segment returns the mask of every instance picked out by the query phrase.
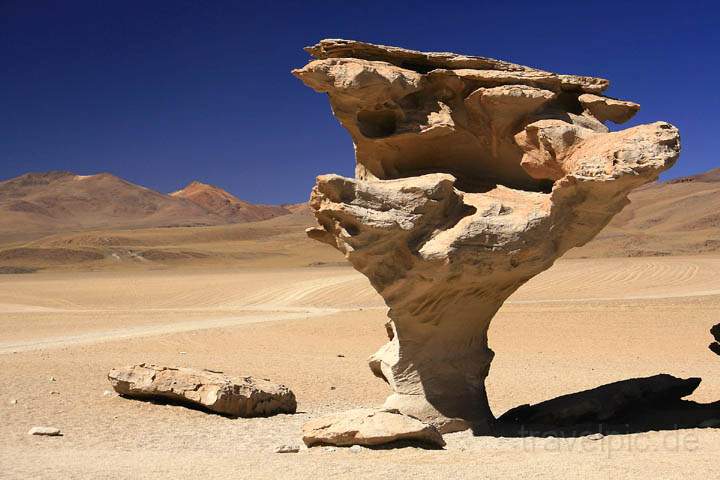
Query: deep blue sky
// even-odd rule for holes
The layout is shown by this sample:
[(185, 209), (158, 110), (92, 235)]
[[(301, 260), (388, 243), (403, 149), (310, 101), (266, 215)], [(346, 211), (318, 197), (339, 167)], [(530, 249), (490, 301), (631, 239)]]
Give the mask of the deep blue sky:
[(214, 183), (249, 201), (273, 203), (305, 201), (317, 174), (332, 172), (351, 175), (354, 163), (350, 138), (332, 117), (326, 98), (309, 90), (288, 72), (308, 61), (302, 47), (324, 38), (349, 38), (426, 50), (452, 51), (494, 57), (559, 72), (600, 76), (612, 79), (609, 95), (638, 101), (643, 107), (631, 124), (665, 120), (681, 128), (683, 155), (670, 176), (686, 175), (719, 166), (720, 124), (720, 15), (713, 2), (673, 1), (475, 1), (471, 2), (339, 1), (82, 1), (0, 0), (0, 179), (31, 171), (68, 170), (83, 174), (107, 171), (159, 191), (171, 191), (194, 179)]

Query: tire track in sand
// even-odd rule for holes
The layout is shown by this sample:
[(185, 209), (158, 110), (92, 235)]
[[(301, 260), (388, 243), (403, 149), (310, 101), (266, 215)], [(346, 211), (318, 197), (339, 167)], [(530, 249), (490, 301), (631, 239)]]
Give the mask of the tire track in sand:
[(327, 308), (325, 309), (311, 309), (299, 312), (264, 312), (260, 314), (241, 315), (204, 320), (197, 320), (164, 324), (136, 326), (93, 332), (31, 340), (11, 342), (0, 342), (0, 355), (20, 352), (51, 349), (90, 344), (141, 337), (162, 335), (201, 330), (230, 327), (248, 324), (299, 319), (304, 319), (332, 314), (343, 310)]

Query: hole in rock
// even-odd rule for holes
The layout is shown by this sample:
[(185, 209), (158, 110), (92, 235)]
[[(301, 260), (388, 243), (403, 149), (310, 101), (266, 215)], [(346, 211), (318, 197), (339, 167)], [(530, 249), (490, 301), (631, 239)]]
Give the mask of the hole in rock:
[(560, 92), (557, 97), (553, 103), (555, 107), (563, 111), (579, 115), (583, 112), (584, 108), (581, 104), (578, 99), (578, 93), (568, 92)]
[(419, 73), (424, 74), (428, 73), (433, 70), (440, 67), (429, 64), (424, 64), (419, 62), (405, 61), (401, 61), (398, 66), (405, 69), (414, 71)]
[(358, 226), (350, 223), (344, 223), (340, 226), (351, 236), (355, 236), (359, 234), (360, 230)]
[[(453, 175), (457, 179), (456, 188), (469, 193), (484, 193), (500, 185), (519, 190), (548, 193), (553, 182), (541, 181), (533, 178), (521, 167), (522, 151), (511, 139), (494, 139), (487, 135), (476, 135), (464, 129), (448, 129), (430, 134), (411, 134), (395, 135), (389, 134), (395, 126), (396, 112), (368, 112), (358, 114), (360, 131), (366, 136), (373, 135), (374, 142), (357, 142), (357, 162), (363, 164), (377, 179), (396, 179), (436, 173), (445, 173)], [(405, 123), (413, 114), (406, 112), (401, 130), (405, 133)], [(382, 134), (387, 134), (381, 139)]]
[(538, 181), (538, 191), (542, 192), (543, 193), (551, 193), (554, 183), (554, 181), (549, 179), (542, 179)]
[(427, 168), (429, 169), (409, 170), (400, 172), (391, 178), (405, 178), (437, 173), (443, 173), (452, 175), (456, 178), (455, 187), (459, 190), (466, 193), (485, 193), (494, 189), (499, 185), (518, 190), (538, 192), (547, 194), (551, 193), (555, 181), (549, 179), (537, 180), (532, 183), (524, 183), (507, 181), (495, 175), (488, 174), (485, 178), (469, 174), (461, 170), (449, 168)]
[(373, 111), (364, 110), (358, 113), (357, 118), (359, 127), (362, 134), (368, 138), (380, 138), (392, 135), (397, 129), (397, 116), (395, 112), (391, 110)]

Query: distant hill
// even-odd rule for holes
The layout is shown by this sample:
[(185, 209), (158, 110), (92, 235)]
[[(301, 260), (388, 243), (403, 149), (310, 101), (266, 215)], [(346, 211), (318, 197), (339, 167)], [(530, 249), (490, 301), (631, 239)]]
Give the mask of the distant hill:
[(297, 213), (310, 212), (310, 210), (309, 206), (307, 202), (302, 202), (304, 203), (290, 204), (284, 204), (283, 207), (288, 210), (292, 213)]
[(256, 205), (239, 199), (221, 188), (196, 181), (193, 181), (184, 188), (171, 194), (172, 197), (186, 199), (207, 211), (218, 216), (228, 223), (239, 223), (264, 220), (291, 213), (291, 211), (282, 206), (268, 205)]
[(631, 201), (592, 242), (569, 253), (571, 257), (590, 256), (650, 256), (696, 254), (720, 252), (720, 167), (704, 173), (651, 184), (635, 191), (629, 197)]
[(313, 266), (320, 267), (347, 265), (340, 252), (321, 243), (309, 239), (303, 230), (315, 222), (308, 208), (289, 214), (261, 221), (218, 225), (170, 228), (96, 229), (79, 232), (60, 232), (20, 243), (0, 245), (0, 273), (27, 273), (51, 270), (99, 270), (177, 268), (201, 268), (222, 269), (244, 267), (260, 268)]
[(95, 228), (145, 227), (187, 225), (211, 225), (223, 223), (222, 219), (189, 201), (172, 197), (126, 181), (113, 175), (105, 173), (85, 176), (67, 172), (49, 172), (45, 173), (29, 173), (16, 178), (0, 182), (0, 231), (4, 237), (11, 235), (21, 238), (27, 234)]
[(155, 227), (208, 226), (262, 220), (291, 213), (282, 206), (255, 205), (240, 200), (221, 189), (196, 182), (170, 196), (129, 182), (111, 174), (79, 175), (69, 172), (56, 172), (30, 173), (0, 182), (0, 243), (20, 242), (55, 233), (81, 232), (90, 229), (131, 229)]

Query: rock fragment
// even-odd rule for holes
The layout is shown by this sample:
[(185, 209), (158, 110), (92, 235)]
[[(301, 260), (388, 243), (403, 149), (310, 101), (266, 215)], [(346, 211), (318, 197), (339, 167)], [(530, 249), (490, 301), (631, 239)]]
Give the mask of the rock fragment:
[(111, 370), (108, 376), (114, 390), (120, 395), (143, 400), (162, 399), (200, 408), (225, 415), (241, 417), (267, 416), (282, 413), (295, 413), (297, 405), (294, 394), (287, 387), (264, 380), (251, 377), (232, 377), (216, 371), (160, 366), (145, 363)]
[(441, 447), (445, 445), (442, 435), (432, 426), (423, 423), (418, 420), (395, 411), (371, 409), (357, 409), (310, 420), (303, 426), (303, 441), (309, 447), (316, 445), (354, 446), (373, 446), (389, 444), (402, 441), (411, 442), (426, 446)]
[(297, 453), (300, 451), (300, 447), (296, 445), (292, 445), (284, 444), (286, 445), (282, 445), (278, 446), (275, 450), (275, 453)]
[(60, 429), (53, 427), (40, 426), (36, 426), (31, 428), (28, 432), (29, 435), (44, 436), (61, 436), (62, 434)]
[(592, 116), (603, 122), (608, 120), (618, 124), (624, 123), (632, 118), (640, 108), (639, 104), (632, 102), (619, 100), (587, 93), (579, 96), (578, 99), (582, 106), (588, 110)]

